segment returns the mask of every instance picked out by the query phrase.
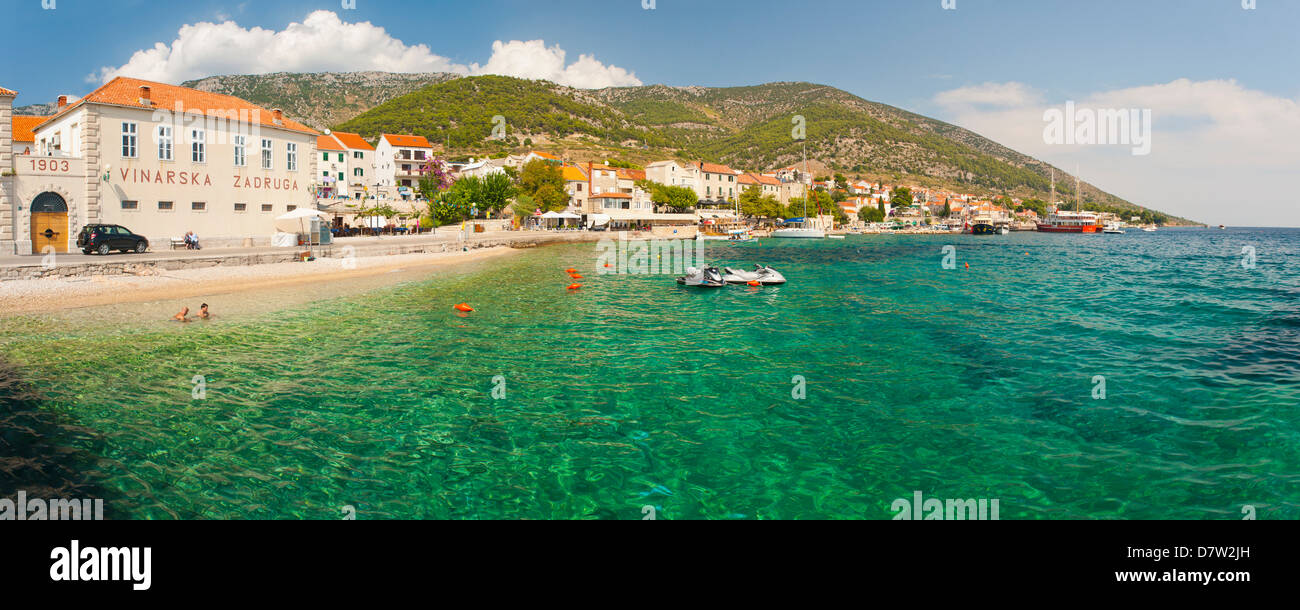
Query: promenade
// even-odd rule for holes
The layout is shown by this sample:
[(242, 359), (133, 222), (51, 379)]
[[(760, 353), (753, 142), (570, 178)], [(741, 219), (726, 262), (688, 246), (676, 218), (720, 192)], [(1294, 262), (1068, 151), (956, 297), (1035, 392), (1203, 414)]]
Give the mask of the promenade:
[[(160, 249), (152, 243), (150, 250), (142, 254), (113, 253), (106, 256), (90, 255), (74, 252), (56, 254), (50, 266), (43, 256), (0, 255), (0, 281), (9, 280), (112, 275), (149, 275), (164, 271), (223, 266), (245, 266), (291, 262), (298, 260), (300, 253), (308, 251), (307, 247), (288, 248), (280, 247), (230, 248), (195, 250), (176, 250)], [(338, 238), (333, 244), (311, 247), (313, 253), (317, 258), (374, 257), (428, 253), (441, 253), (503, 246), (515, 248), (524, 248), (556, 243), (596, 241), (611, 234), (600, 232), (494, 231), (463, 236), (460, 232), (431, 233), (413, 236), (350, 237)]]

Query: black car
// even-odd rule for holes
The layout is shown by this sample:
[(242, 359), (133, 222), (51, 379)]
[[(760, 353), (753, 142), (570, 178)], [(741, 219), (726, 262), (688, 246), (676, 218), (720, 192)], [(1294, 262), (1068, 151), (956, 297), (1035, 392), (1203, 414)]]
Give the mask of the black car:
[(142, 253), (146, 252), (149, 246), (148, 240), (142, 236), (138, 235), (119, 225), (99, 224), (93, 224), (83, 227), (77, 238), (77, 245), (86, 255), (95, 252), (101, 255), (106, 255), (113, 250)]

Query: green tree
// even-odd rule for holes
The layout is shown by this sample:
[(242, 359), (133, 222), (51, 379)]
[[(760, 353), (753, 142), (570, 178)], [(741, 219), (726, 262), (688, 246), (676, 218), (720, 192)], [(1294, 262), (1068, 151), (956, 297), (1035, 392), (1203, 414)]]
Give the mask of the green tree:
[(759, 186), (751, 185), (741, 192), (739, 199), (742, 213), (751, 217), (768, 218), (776, 218), (784, 215), (785, 209), (773, 195), (763, 195)]
[(900, 187), (895, 189), (894, 189), (891, 201), (892, 205), (896, 208), (907, 207), (913, 205), (914, 201), (913, 195), (909, 188), (905, 187)]
[(516, 195), (518, 190), (509, 176), (504, 173), (491, 173), (481, 179), (479, 187), (477, 203), (482, 210), (494, 213), (500, 213), (509, 203), (512, 198)]
[(637, 187), (650, 193), (652, 202), (657, 206), (669, 208), (677, 213), (681, 213), (695, 206), (698, 202), (698, 196), (693, 189), (688, 187), (664, 185), (653, 181), (645, 180), (640, 180), (635, 183)]
[(865, 206), (858, 211), (858, 216), (863, 222), (870, 223), (884, 222), (885, 215), (883, 209), (883, 203), (881, 206), (876, 208)]
[(535, 196), (537, 192), (548, 186), (552, 186), (563, 193), (565, 184), (560, 167), (539, 159), (530, 162), (524, 166), (519, 177), (519, 189), (522, 193)]
[(519, 180), (518, 192), (530, 196), (543, 211), (559, 211), (565, 209), (569, 202), (569, 195), (564, 191), (565, 183), (559, 166), (541, 160), (534, 160), (525, 165), (520, 175)]

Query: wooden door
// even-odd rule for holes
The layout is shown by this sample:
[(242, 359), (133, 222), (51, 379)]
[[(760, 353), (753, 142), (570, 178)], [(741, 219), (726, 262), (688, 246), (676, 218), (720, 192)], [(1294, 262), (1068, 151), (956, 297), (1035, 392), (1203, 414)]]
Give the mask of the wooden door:
[(31, 217), (31, 238), (34, 254), (44, 254), (46, 246), (53, 246), (53, 252), (66, 253), (68, 241), (68, 212), (32, 212)]

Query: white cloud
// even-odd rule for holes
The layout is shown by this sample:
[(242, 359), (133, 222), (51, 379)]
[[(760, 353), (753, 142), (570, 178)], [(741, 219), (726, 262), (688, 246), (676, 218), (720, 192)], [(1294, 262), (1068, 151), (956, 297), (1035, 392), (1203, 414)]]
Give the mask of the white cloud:
[(635, 86), (643, 84), (635, 75), (622, 68), (605, 65), (589, 55), (581, 55), (575, 63), (565, 65), (566, 52), (558, 46), (547, 48), (543, 40), (521, 41), (516, 40), (508, 43), (497, 41), (492, 46), (493, 53), (489, 61), (482, 67), (474, 66), (471, 72), (475, 74), (495, 74), (535, 79), (542, 79), (577, 88), (602, 88), (616, 86)]
[(1083, 179), (1138, 204), (1214, 224), (1300, 226), (1300, 207), (1293, 184), (1296, 159), (1300, 159), (1300, 102), (1244, 87), (1234, 80), (1192, 81), (1184, 78), (1167, 83), (1093, 93), (1073, 101), (1078, 108), (1152, 110), (1151, 154), (1134, 157), (1132, 145), (1065, 145), (1044, 143), (1044, 111), (1063, 108), (1067, 99), (1051, 103), (1029, 96), (1020, 103), (1010, 103), (1015, 97), (972, 94), (973, 89), (999, 90), (985, 85), (940, 93), (932, 100), (945, 111), (946, 119), (1026, 154), (1043, 159), (1072, 172), (1077, 165)]
[(409, 45), (369, 22), (346, 23), (333, 11), (319, 10), (277, 32), (259, 27), (245, 28), (230, 20), (219, 23), (204, 22), (183, 25), (170, 45), (158, 41), (152, 48), (136, 51), (123, 66), (104, 67), (87, 79), (91, 82), (106, 82), (119, 75), (172, 83), (213, 75), (332, 71), (447, 72), (465, 75), (498, 74), (552, 81), (579, 88), (641, 85), (633, 73), (616, 66), (608, 66), (585, 54), (576, 61), (565, 66), (565, 51), (557, 46), (547, 48), (543, 40), (494, 42), (492, 55), (484, 66), (458, 64), (435, 53), (425, 44)]
[(1019, 107), (1041, 101), (1041, 94), (1026, 84), (1015, 82), (988, 83), (960, 88), (942, 92), (935, 96), (934, 102), (947, 108), (994, 107)]

